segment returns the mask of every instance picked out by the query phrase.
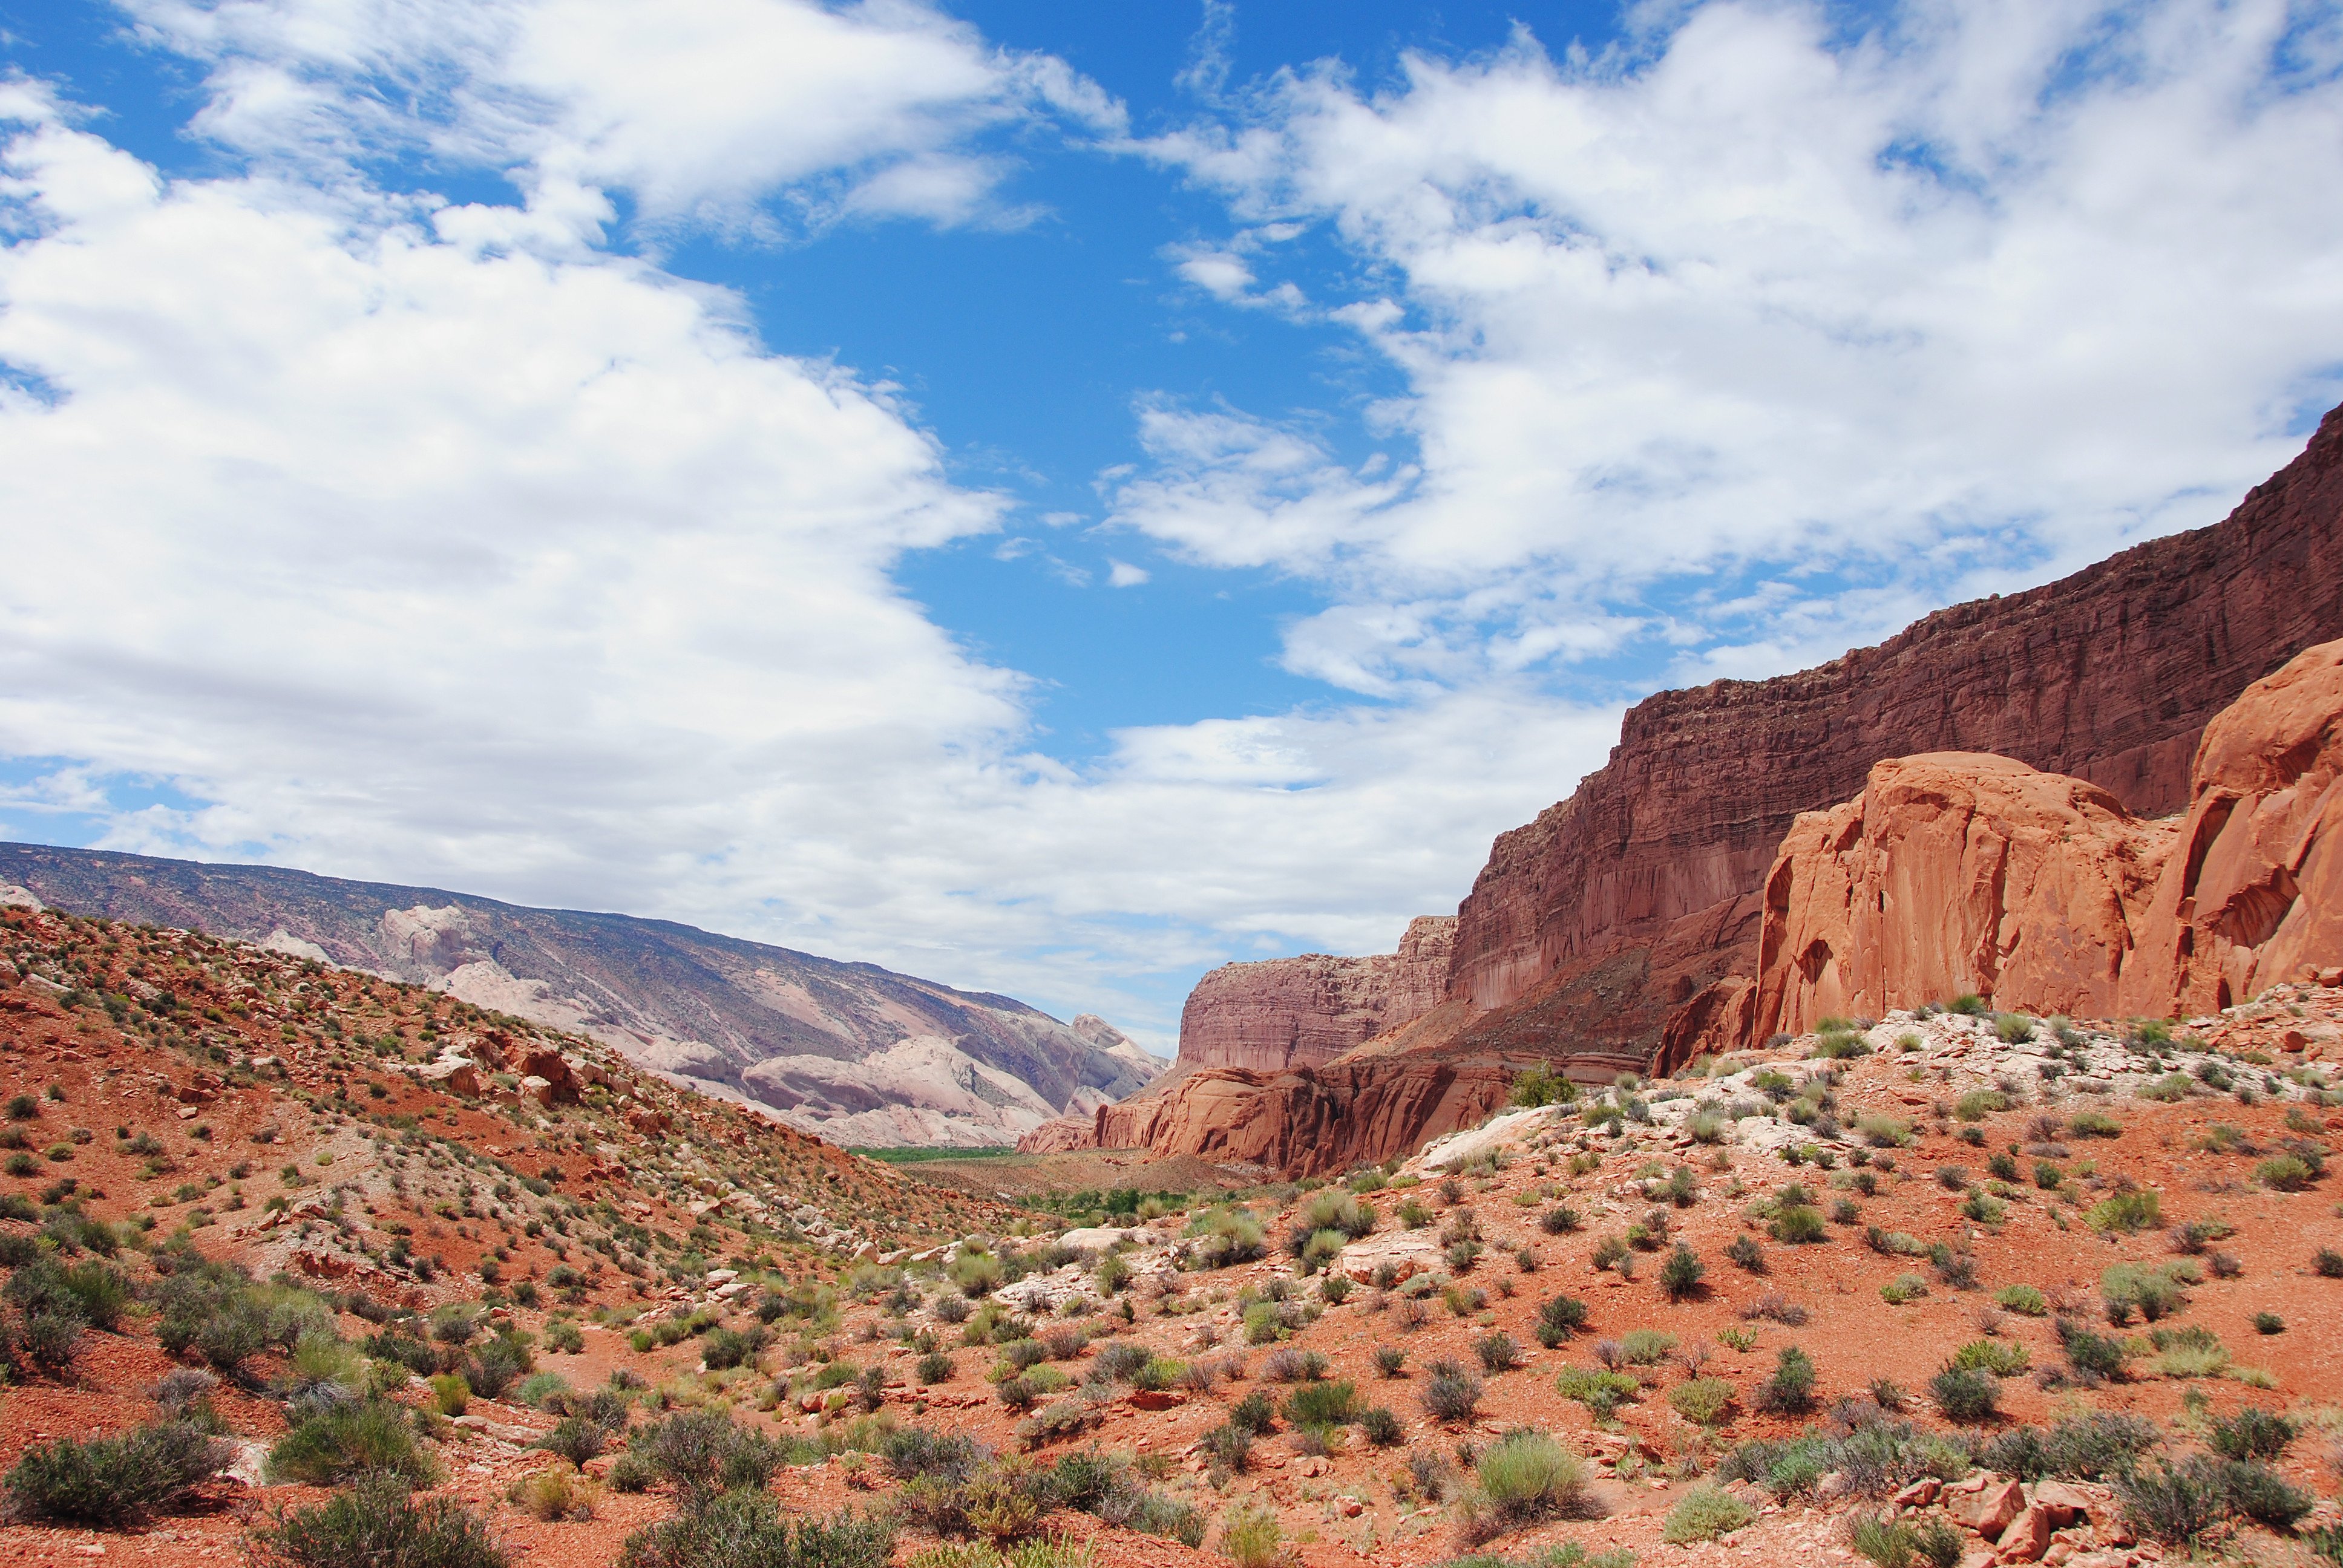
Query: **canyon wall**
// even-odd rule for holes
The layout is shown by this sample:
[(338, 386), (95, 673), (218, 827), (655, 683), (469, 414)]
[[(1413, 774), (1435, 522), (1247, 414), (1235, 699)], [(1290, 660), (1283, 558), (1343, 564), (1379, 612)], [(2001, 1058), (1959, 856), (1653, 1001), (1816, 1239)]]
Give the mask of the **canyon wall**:
[[(1447, 1002), (1421, 1019), (1319, 1067), (1184, 1070), (1096, 1117), (1100, 1142), (1176, 1151), (1243, 1148), (1295, 1171), (1319, 1171), (1413, 1145), (1474, 1096), (1487, 1065), (1549, 1059), (1586, 1078), (1680, 1061), (1746, 1040), (1755, 1024), (1764, 885), (1794, 819), (1855, 796), (1876, 761), (1933, 751), (1989, 752), (2088, 782), (2130, 817), (2159, 817), (2190, 806), (2191, 762), (2208, 719), (2302, 649), (2343, 635), (2343, 409), (2329, 412), (2298, 458), (2252, 491), (2223, 523), (2138, 546), (2049, 586), (1942, 609), (1884, 643), (1795, 675), (1660, 693), (1630, 709), (1610, 759), (1566, 799), (1500, 839), (1457, 916)], [(1372, 1127), (1314, 1144), (1294, 1127)]]
[(2097, 784), (2135, 816), (2162, 816), (2187, 806), (2190, 760), (2207, 719), (2301, 649), (2343, 633), (2343, 409), (2328, 413), (2304, 452), (2216, 526), (2141, 545), (2048, 586), (1940, 610), (1884, 643), (1794, 676), (1661, 693), (1630, 709), (1609, 762), (1531, 824), (1502, 837), (1459, 913), (1451, 992), (1488, 1014), (1458, 1042), (1584, 1057), (1600, 1066), (1714, 1044), (1684, 1024), (1700, 1010), (1726, 1016), (1755, 971), (1761, 885), (1794, 817), (1853, 797), (1878, 759), (1936, 751), (1990, 752)]
[(2311, 977), (2343, 965), (2343, 641), (2309, 649), (2247, 691), (2207, 726), (2193, 766), (2188, 812), (2182, 821), (2140, 821), (2098, 787), (1992, 755), (1936, 754), (1877, 763), (1856, 799), (1797, 818), (1767, 879), (1754, 1036), (1809, 1030), (1820, 1016), (1871, 1015), (1973, 991), (2007, 1010), (2097, 1018), (2202, 1014), (2247, 1000), (2273, 980)]
[(1183, 1005), (1177, 1064), (1191, 1069), (1230, 1067), (1262, 1071), (1317, 1065), (1429, 1011), (1445, 995), (1455, 924), (1454, 917), (1422, 917), (1411, 922), (1395, 953), (1359, 957), (1317, 954), (1221, 966), (1202, 977)]

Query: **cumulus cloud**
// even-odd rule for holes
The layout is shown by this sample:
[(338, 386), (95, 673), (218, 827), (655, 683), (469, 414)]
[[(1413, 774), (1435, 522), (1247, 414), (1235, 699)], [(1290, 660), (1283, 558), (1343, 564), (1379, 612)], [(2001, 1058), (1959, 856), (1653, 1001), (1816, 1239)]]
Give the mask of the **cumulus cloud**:
[[(1610, 715), (1576, 709), (1523, 739), (1538, 694), (1494, 684), (1403, 710), (1302, 713), (1128, 731), (1102, 764), (1080, 771), (1033, 751), (1025, 678), (968, 655), (892, 582), (904, 553), (998, 528), (1006, 502), (948, 478), (936, 444), (880, 384), (762, 347), (735, 298), (599, 245), (610, 208), (582, 184), (569, 206), (437, 206), (288, 154), (214, 178), (166, 179), (28, 83), (1, 87), (0, 496), (11, 566), (0, 578), (0, 756), (18, 759), (9, 815), (101, 817), (111, 848), (279, 862), (544, 902), (651, 913), (1118, 1015), (1165, 1049), (1179, 998), (1152, 987), (1253, 939), (1367, 950), (1389, 946), (1404, 914), (1440, 904), (1497, 831), (1601, 747)], [(1107, 581), (1131, 586), (1145, 569), (1115, 561)]]
[[(1367, 433), (1411, 446), (1417, 466), (1371, 483), (1314, 457), (1314, 428), (1224, 410), (1183, 417), (1145, 407), (1140, 427), (1159, 467), (1126, 486), (1115, 518), (1202, 561), (1276, 567), (1330, 585), (1350, 606), (1352, 686), (1377, 673), (1360, 628), (1389, 627), (1384, 678), (1404, 674), (1427, 621), (1446, 620), (1493, 656), (1580, 657), (1624, 617), (1659, 625), (1716, 613), (1679, 596), (1718, 578), (1799, 575), (1824, 562), (1864, 588), (1816, 643), (1775, 641), (1782, 658), (1834, 653), (1889, 626), (1847, 614), (2052, 575), (2141, 538), (2211, 520), (2298, 447), (2303, 415), (2343, 397), (2335, 322), (2343, 318), (2343, 208), (2313, 195), (2343, 185), (2343, 95), (2335, 91), (2337, 7), (2273, 1), (1907, 0), (1849, 35), (1835, 9), (1725, 1), (1644, 9), (1641, 31), (1607, 53), (1554, 57), (1527, 32), (1480, 60), (1410, 56), (1402, 80), (1374, 92), (1332, 62), (1263, 85), (1247, 118), (1217, 117), (1147, 145), (1150, 154), (1224, 196), (1236, 226), (1224, 250), (1196, 245), (1182, 269), (1200, 287), (1252, 298), (1277, 258), (1407, 383), (1371, 410)], [(1337, 265), (1311, 272), (1307, 247), (1232, 249), (1270, 224), (1313, 224), (1337, 243)], [(1327, 640), (1312, 626), (1292, 657), (1316, 663)], [(1749, 648), (1748, 628), (1720, 622), (1707, 635)]]

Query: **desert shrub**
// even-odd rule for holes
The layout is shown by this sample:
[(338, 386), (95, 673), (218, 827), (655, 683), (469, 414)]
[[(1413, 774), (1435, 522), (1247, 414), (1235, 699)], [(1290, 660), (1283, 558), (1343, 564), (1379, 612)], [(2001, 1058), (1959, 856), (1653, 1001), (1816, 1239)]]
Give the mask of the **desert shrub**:
[(2072, 1369), (2085, 1380), (2122, 1376), (2130, 1352), (2120, 1340), (2094, 1333), (2072, 1320), (2063, 1319), (2057, 1321), (2058, 1335)]
[(484, 1398), (496, 1399), (533, 1367), (533, 1359), (527, 1346), (515, 1337), (499, 1335), (488, 1339), (466, 1355), (462, 1371), (473, 1392)]
[(1792, 1204), (1779, 1209), (1769, 1222), (1768, 1231), (1775, 1240), (1785, 1244), (1809, 1244), (1826, 1241), (1828, 1234), (1825, 1221), (1820, 1210), (1806, 1204)]
[(1206, 1431), (1199, 1440), (1199, 1452), (1212, 1468), (1231, 1473), (1242, 1473), (1248, 1466), (1252, 1433), (1234, 1424), (1225, 1422)]
[(963, 1434), (940, 1432), (916, 1426), (897, 1429), (885, 1436), (879, 1452), (890, 1473), (901, 1481), (921, 1476), (937, 1476), (954, 1483), (964, 1481), (984, 1456), (975, 1442)]
[(1961, 1095), (1954, 1105), (1955, 1115), (1963, 1121), (1977, 1121), (1989, 1115), (2006, 1111), (2011, 1107), (2008, 1096), (1997, 1089), (1977, 1089)]
[(233, 1457), (233, 1449), (193, 1423), (169, 1421), (117, 1436), (61, 1441), (27, 1449), (5, 1480), (8, 1515), (16, 1520), (119, 1526), (166, 1509)]
[(1385, 1379), (1396, 1378), (1402, 1375), (1405, 1359), (1405, 1352), (1397, 1346), (1377, 1345), (1373, 1353), (1373, 1362), (1379, 1374)]
[(1983, 1339), (1962, 1345), (1951, 1359), (1950, 1365), (1960, 1370), (1983, 1372), (1998, 1378), (2015, 1377), (2027, 1370), (2029, 1356), (2026, 1346), (1993, 1339)]
[(2243, 1461), (2269, 1461), (2280, 1457), (2298, 1434), (2297, 1425), (2284, 1416), (2261, 1407), (2249, 1405), (2240, 1408), (2232, 1417), (2213, 1417), (2207, 1441), (2213, 1452), (2224, 1458)]
[(1965, 1423), (1978, 1423), (1991, 1419), (1998, 1412), (1998, 1382), (1990, 1372), (1955, 1365), (1944, 1368), (1930, 1380), (1930, 1392), (1941, 1412), (1949, 1420)]
[(1711, 1540), (1749, 1525), (1755, 1518), (1755, 1511), (1738, 1498), (1714, 1486), (1701, 1484), (1684, 1495), (1670, 1511), (1664, 1524), (1663, 1540), (1671, 1544), (1690, 1544)]
[(1581, 1228), (1582, 1221), (1577, 1210), (1564, 1203), (1555, 1205), (1541, 1215), (1539, 1222), (1542, 1230), (1550, 1234), (1558, 1235), (1574, 1231)]
[(2265, 1336), (2277, 1334), (2285, 1332), (2286, 1325), (2281, 1314), (2264, 1311), (2254, 1313), (2252, 1323), (2257, 1332)]
[(1564, 1396), (1584, 1405), (1598, 1420), (1610, 1420), (1620, 1405), (1637, 1396), (1642, 1386), (1635, 1377), (1615, 1371), (1567, 1367), (1555, 1378), (1557, 1390)]
[(2157, 1227), (2161, 1221), (2159, 1195), (2152, 1190), (2138, 1189), (2133, 1191), (2115, 1193), (2092, 1207), (2085, 1215), (2086, 1221), (2094, 1231), (2128, 1234)]
[(314, 1509), (299, 1512), (252, 1532), (257, 1560), (291, 1568), (504, 1568), (508, 1560), (485, 1520), (455, 1498), (437, 1497), (417, 1502), (396, 1477), (369, 1476)]
[(769, 1340), (769, 1332), (761, 1324), (744, 1330), (719, 1327), (710, 1330), (702, 1340), (703, 1361), (710, 1371), (723, 1371), (752, 1363)]
[(914, 1373), (918, 1382), (924, 1386), (950, 1381), (955, 1375), (956, 1364), (951, 1356), (940, 1350), (927, 1352), (915, 1364)]
[(1778, 1354), (1776, 1370), (1756, 1391), (1754, 1401), (1756, 1409), (1768, 1413), (1800, 1414), (1813, 1409), (1815, 1372), (1812, 1359), (1798, 1346), (1786, 1346)]
[(2221, 1461), (2197, 1454), (2176, 1463), (2167, 1462), (2152, 1469), (2143, 1466), (2115, 1479), (2116, 1496), (2125, 1521), (2143, 1537), (2170, 1545), (2190, 1545), (2221, 1519), (2227, 1506)]
[(1558, 1348), (1584, 1326), (1587, 1317), (1587, 1308), (1584, 1302), (1574, 1297), (1561, 1296), (1550, 1299), (1542, 1304), (1534, 1331), (1539, 1342), (1547, 1349)]
[(1547, 1518), (1586, 1516), (1594, 1511), (1587, 1462), (1548, 1434), (1518, 1430), (1496, 1441), (1482, 1455), (1476, 1467), (1481, 1494), (1497, 1523), (1517, 1524)]
[(2284, 1153), (2259, 1161), (2255, 1170), (2255, 1180), (2262, 1185), (2277, 1191), (2301, 1191), (2310, 1185), (2317, 1174), (2309, 1163), (2298, 1154)]
[(947, 1271), (948, 1279), (970, 1301), (988, 1295), (1005, 1282), (1006, 1271), (1000, 1259), (986, 1251), (963, 1246), (956, 1254)]
[(634, 1532), (624, 1543), (618, 1559), (619, 1568), (888, 1568), (896, 1538), (893, 1525), (882, 1516), (859, 1517), (842, 1512), (825, 1520), (805, 1519), (790, 1523), (774, 1499), (758, 1493), (729, 1492), (700, 1506)]
[(1483, 1389), (1481, 1380), (1455, 1365), (1446, 1362), (1435, 1363), (1417, 1396), (1426, 1413), (1440, 1422), (1466, 1422), (1474, 1418)]
[(598, 1456), (608, 1445), (608, 1432), (600, 1423), (573, 1414), (561, 1418), (553, 1428), (538, 1440), (535, 1446), (568, 1461), (571, 1465), (582, 1468), (588, 1461)]
[(435, 1405), (440, 1413), (452, 1417), (465, 1413), (472, 1395), (470, 1385), (462, 1376), (453, 1373), (433, 1375), (428, 1381)]
[(1686, 1244), (1679, 1242), (1660, 1269), (1661, 1289), (1670, 1301), (1680, 1301), (1694, 1294), (1699, 1290), (1706, 1267)]
[(2191, 1091), (2191, 1080), (2185, 1074), (2177, 1071), (2168, 1073), (2153, 1082), (2140, 1088), (2137, 1092), (2141, 1099), (2161, 1102), (2176, 1102), (2187, 1098)]
[(1275, 1508), (1258, 1498), (1241, 1501), (1225, 1514), (1219, 1539), (1221, 1552), (1235, 1564), (1235, 1568), (1277, 1568), (1283, 1557), (1282, 1533)]
[(1996, 1303), (2005, 1309), (2024, 1316), (2037, 1317), (2045, 1315), (2047, 1310), (2046, 1300), (2039, 1290), (2027, 1285), (2014, 1284), (2003, 1288), (1994, 1298)]
[(2218, 1472), (2224, 1507), (2234, 1514), (2275, 1530), (2287, 1530), (2310, 1511), (2315, 1501), (2311, 1494), (2289, 1484), (2267, 1465), (2254, 1461), (2231, 1460), (2222, 1462)]
[(1725, 1419), (1735, 1397), (1734, 1385), (1722, 1378), (1696, 1378), (1676, 1385), (1669, 1393), (1670, 1402), (1679, 1413), (1698, 1425), (1708, 1426), (1717, 1424)]
[(437, 1467), (419, 1445), (414, 1425), (405, 1407), (386, 1400), (372, 1399), (327, 1405), (278, 1439), (269, 1453), (267, 1468), (272, 1478), (329, 1486), (366, 1473), (381, 1472), (398, 1475), (412, 1486), (428, 1486), (437, 1479)]
[(2102, 1271), (2100, 1292), (2113, 1322), (2125, 1322), (2133, 1310), (2151, 1322), (2179, 1311), (2187, 1304), (2176, 1271), (2177, 1265), (2168, 1263), (2158, 1268), (2119, 1262)]
[(1267, 1253), (1267, 1239), (1260, 1221), (1246, 1209), (1215, 1209), (1190, 1222), (1185, 1233), (1196, 1241), (1189, 1255), (1198, 1265), (1207, 1269), (1225, 1268), (1259, 1259)]
[(1976, 1451), (1977, 1462), (1989, 1470), (2031, 1482), (2049, 1477), (2097, 1481), (2130, 1471), (2141, 1457), (2162, 1440), (2155, 1423), (2129, 1413), (2094, 1412), (2059, 1422), (2047, 1428), (2017, 1427), (1986, 1441)]
[(1731, 1262), (1751, 1273), (1763, 1274), (1768, 1271), (1764, 1248), (1752, 1237), (1743, 1234), (1738, 1236), (1725, 1248), (1725, 1255)]
[(1360, 1406), (1354, 1384), (1349, 1380), (1308, 1382), (1302, 1385), (1286, 1400), (1284, 1417), (1296, 1427), (1312, 1427), (1346, 1424), (1356, 1419)]
[[(1329, 1366), (1327, 1359), (1322, 1352), (1285, 1347), (1272, 1352), (1262, 1362), (1262, 1375), (1272, 1382), (1286, 1383), (1314, 1380), (1323, 1377)], [(1110, 1350), (1130, 1350), (1137, 1347), (1121, 1345), (1109, 1347)]]
[(1393, 1412), (1385, 1407), (1370, 1407), (1360, 1414), (1359, 1423), (1363, 1434), (1375, 1445), (1385, 1447), (1396, 1445), (1404, 1439), (1404, 1428)]
[(783, 1460), (781, 1445), (737, 1426), (727, 1411), (704, 1409), (679, 1412), (639, 1432), (628, 1446), (658, 1473), (671, 1482), (686, 1503), (695, 1504), (716, 1492), (762, 1487)]
[(2162, 1376), (2179, 1378), (2219, 1376), (2229, 1366), (2229, 1353), (2212, 1332), (2197, 1324), (2150, 1331), (2150, 1344), (2157, 1353), (2154, 1369)]
[(1518, 1343), (1502, 1331), (1493, 1331), (1475, 1340), (1473, 1346), (1476, 1356), (1486, 1372), (1494, 1375), (1513, 1370), (1521, 1364), (1521, 1355)]
[(1253, 1435), (1262, 1435), (1274, 1429), (1274, 1407), (1266, 1393), (1259, 1390), (1254, 1390), (1237, 1402), (1231, 1409), (1229, 1419), (1232, 1424)]
[(2094, 1109), (2087, 1109), (2074, 1114), (2067, 1120), (2067, 1131), (2079, 1137), (2116, 1138), (2121, 1135), (2123, 1126), (2117, 1119), (2104, 1111)]

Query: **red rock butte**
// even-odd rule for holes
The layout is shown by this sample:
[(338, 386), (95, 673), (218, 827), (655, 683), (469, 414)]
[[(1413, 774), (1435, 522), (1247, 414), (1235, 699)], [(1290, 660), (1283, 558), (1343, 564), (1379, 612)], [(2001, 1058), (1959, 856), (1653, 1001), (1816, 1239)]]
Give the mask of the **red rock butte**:
[[(1456, 916), (1444, 986), (1418, 984), (1405, 954), (1229, 966), (1204, 977), (1183, 1014), (1179, 1066), (1152, 1086), (1100, 1110), (1085, 1141), (1107, 1146), (1241, 1158), (1306, 1173), (1340, 1170), (1477, 1121), (1501, 1102), (1518, 1067), (1543, 1059), (1586, 1080), (1663, 1068), (1759, 1038), (1761, 1005), (1777, 1020), (1819, 1003), (1820, 982), (1783, 982), (1761, 1003), (1761, 947), (1778, 859), (1800, 816), (1914, 787), (1932, 753), (1978, 753), (2001, 760), (1967, 770), (1966, 804), (2022, 839), (2056, 819), (2090, 839), (2090, 856), (2041, 857), (2021, 844), (2015, 871), (2037, 879), (1998, 898), (2082, 899), (2063, 938), (2077, 950), (2056, 961), (2040, 951), (2046, 942), (1992, 958), (1969, 925), (1976, 912), (1947, 911), (1935, 934), (1900, 933), (1891, 944), (1912, 984), (1926, 968), (2004, 991), (2056, 976), (2070, 1006), (2135, 1008), (2164, 986), (2178, 1006), (2213, 1007), (2225, 983), (2235, 999), (2312, 950), (2332, 952), (2338, 916), (2315, 896), (2298, 918), (2269, 915), (2286, 871), (2283, 837), (2313, 805), (2273, 783), (2292, 764), (2264, 751), (2246, 716), (2207, 732), (2218, 714), (2301, 652), (2343, 637), (2343, 407), (2328, 413), (2299, 457), (2249, 493), (2222, 523), (2130, 548), (2057, 582), (1935, 612), (1887, 641), (1795, 675), (1658, 693), (1630, 709), (1605, 766), (1573, 794), (1499, 839)], [(1949, 841), (1930, 850), (1931, 876), (1959, 876), (1981, 861)], [(2094, 971), (2120, 919), (2130, 956)], [(2169, 857), (2155, 851), (2159, 832), (2179, 831), (2192, 848)], [(2133, 912), (2172, 900), (2150, 929), (2132, 933)], [(2151, 819), (2187, 811), (2180, 829), (2149, 830)], [(1976, 962), (1956, 977), (1957, 943), (1969, 942)], [(1875, 767), (1915, 759), (1886, 780)]]

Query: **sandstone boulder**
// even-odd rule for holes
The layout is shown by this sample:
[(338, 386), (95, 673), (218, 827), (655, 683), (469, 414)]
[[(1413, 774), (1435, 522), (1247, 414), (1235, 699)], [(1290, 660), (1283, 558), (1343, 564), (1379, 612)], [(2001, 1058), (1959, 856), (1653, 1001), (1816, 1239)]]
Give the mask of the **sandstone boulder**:
[(1946, 1511), (1957, 1523), (1976, 1532), (1990, 1542), (1996, 1542), (2027, 1506), (2021, 1484), (2014, 1480), (1991, 1480), (1976, 1492), (1946, 1493)]

